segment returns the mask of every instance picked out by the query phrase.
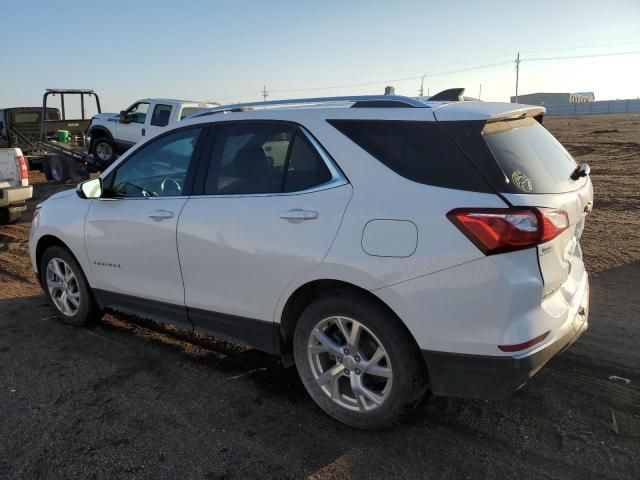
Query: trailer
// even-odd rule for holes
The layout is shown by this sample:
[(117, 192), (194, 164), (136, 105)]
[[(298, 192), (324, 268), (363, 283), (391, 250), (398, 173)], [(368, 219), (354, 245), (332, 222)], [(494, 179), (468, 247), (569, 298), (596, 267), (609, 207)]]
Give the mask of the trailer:
[[(86, 103), (89, 98), (94, 100), (99, 114), (101, 111), (99, 96), (95, 91), (84, 89), (47, 89), (43, 96), (42, 107), (40, 117), (40, 128), (37, 130), (20, 127), (15, 123), (9, 124), (7, 130), (10, 141), (20, 147), (29, 159), (32, 168), (41, 169), (48, 180), (52, 180), (58, 183), (63, 183), (70, 180), (76, 182), (84, 180), (93, 172), (100, 172), (109, 166), (113, 161), (106, 162), (95, 157), (89, 153), (89, 142), (86, 133), (92, 120), (86, 116)], [(71, 96), (79, 96), (80, 104), (80, 118), (67, 118), (66, 101)], [(51, 96), (59, 96), (60, 102), (60, 108), (58, 115), (51, 115), (51, 108), (47, 106)]]

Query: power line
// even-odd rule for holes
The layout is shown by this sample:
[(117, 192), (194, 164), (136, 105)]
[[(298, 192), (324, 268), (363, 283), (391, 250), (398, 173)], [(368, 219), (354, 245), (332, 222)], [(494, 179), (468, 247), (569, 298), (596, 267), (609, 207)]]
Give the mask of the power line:
[(574, 55), (565, 56), (545, 57), (538, 57), (520, 60), (523, 62), (543, 61), (552, 60), (578, 59), (583, 58), (589, 58), (610, 56), (614, 56), (633, 55), (640, 54), (640, 50), (638, 51), (620, 52), (606, 53), (596, 54)]
[[(340, 89), (373, 86), (383, 84), (415, 80), (419, 79), (423, 81), (425, 76), (434, 77), (466, 72), (502, 66), (514, 63), (514, 60), (508, 60), (499, 62), (432, 73), (405, 77), (372, 81), (346, 84), (322, 86), (311, 86), (303, 88), (285, 89), (277, 89), (267, 92), (265, 86), (260, 93), (266, 102), (266, 96), (273, 93), (289, 93)], [(575, 59), (633, 55), (640, 54), (640, 50), (635, 51), (602, 53), (578, 55), (571, 55), (540, 57), (526, 58), (520, 58), (519, 54), (515, 61), (516, 65), (516, 70), (519, 70), (519, 64), (523, 62), (532, 62)], [(247, 94), (230, 96), (225, 98), (237, 98), (241, 97), (254, 96), (258, 92), (252, 92)], [(575, 47), (572, 49), (589, 48), (596, 48), (594, 47)], [(630, 42), (629, 44), (634, 44), (639, 42)]]

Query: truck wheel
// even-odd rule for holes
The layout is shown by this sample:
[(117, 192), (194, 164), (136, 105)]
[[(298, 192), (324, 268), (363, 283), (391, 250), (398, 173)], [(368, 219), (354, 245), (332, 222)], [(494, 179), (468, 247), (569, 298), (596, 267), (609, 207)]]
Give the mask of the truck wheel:
[(99, 137), (93, 141), (92, 152), (93, 156), (99, 161), (104, 163), (112, 161), (114, 159), (116, 150), (115, 145), (113, 141), (106, 137)]
[(68, 168), (67, 159), (59, 155), (55, 155), (51, 157), (49, 162), (52, 180), (56, 183), (63, 183), (70, 179)]
[(2, 208), (0, 211), (0, 225), (6, 225), (14, 223), (20, 218), (22, 211), (12, 211), (8, 208)]
[(46, 157), (41, 160), (41, 168), (46, 180), (50, 181), (53, 180), (52, 174), (51, 171), (50, 158), (52, 157)]
[(426, 372), (420, 352), (412, 337), (389, 311), (367, 298), (347, 291), (337, 291), (325, 295), (312, 302), (303, 312), (295, 329), (293, 347), (296, 366), (303, 384), (314, 401), (330, 416), (348, 425), (363, 429), (374, 429), (388, 427), (410, 412), (426, 391)]
[(89, 179), (89, 173), (86, 165), (75, 161), (71, 159), (68, 159), (68, 169), (70, 177), (73, 183), (77, 183)]

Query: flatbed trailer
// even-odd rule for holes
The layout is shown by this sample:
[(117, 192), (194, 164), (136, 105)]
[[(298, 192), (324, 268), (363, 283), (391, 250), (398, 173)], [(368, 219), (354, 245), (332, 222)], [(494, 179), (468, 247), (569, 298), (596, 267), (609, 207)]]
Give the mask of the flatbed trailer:
[[(92, 118), (86, 118), (85, 104), (87, 97), (94, 97), (98, 112), (101, 113), (99, 97), (95, 91), (84, 89), (47, 89), (43, 96), (42, 109), (39, 133), (23, 131), (15, 125), (9, 126), (8, 131), (10, 136), (17, 140), (17, 144), (21, 147), (32, 164), (39, 164), (47, 179), (62, 183), (71, 180), (76, 182), (88, 178), (89, 173), (102, 171), (112, 163), (99, 160), (89, 153), (89, 146), (86, 134)], [(68, 119), (65, 104), (65, 97), (79, 94), (81, 118), (77, 119)], [(49, 96), (60, 96), (61, 113), (60, 118), (51, 119), (46, 115)], [(58, 138), (58, 131), (68, 131), (68, 137), (64, 140)]]

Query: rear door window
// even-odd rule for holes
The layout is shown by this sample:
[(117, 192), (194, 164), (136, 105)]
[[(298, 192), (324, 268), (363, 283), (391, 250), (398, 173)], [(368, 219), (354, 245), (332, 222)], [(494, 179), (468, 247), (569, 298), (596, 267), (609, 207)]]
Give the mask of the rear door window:
[(532, 118), (502, 121), (487, 124), (483, 130), (483, 136), (488, 146), (510, 183), (504, 191), (520, 193), (561, 193), (574, 190), (582, 186), (587, 181), (585, 177), (575, 181), (571, 180), (570, 176), (577, 166), (576, 162), (563, 146), (538, 122)]
[(396, 173), (412, 181), (440, 187), (483, 192), (491, 191), (477, 170), (469, 161), (443, 128), (435, 122), (419, 121), (346, 120), (329, 120), (330, 124), (371, 155)]
[(161, 104), (157, 104), (154, 108), (150, 124), (153, 126), (158, 126), (162, 127), (167, 126), (169, 122), (172, 109), (172, 105)]
[(243, 123), (220, 125), (205, 182), (204, 193), (209, 195), (274, 194), (304, 191), (332, 180), (331, 173), (324, 161), (306, 139), (303, 132), (295, 125), (284, 123), (243, 122)]

